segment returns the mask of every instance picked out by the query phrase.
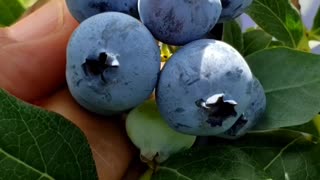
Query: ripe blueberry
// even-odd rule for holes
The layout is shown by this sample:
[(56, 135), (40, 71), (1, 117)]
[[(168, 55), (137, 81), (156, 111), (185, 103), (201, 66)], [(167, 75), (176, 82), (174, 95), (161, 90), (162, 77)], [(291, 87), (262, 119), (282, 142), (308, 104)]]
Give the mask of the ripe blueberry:
[(78, 22), (82, 22), (84, 20), (96, 14), (111, 11), (113, 11), (125, 13), (135, 17), (138, 18), (137, 1), (139, 0), (66, 0), (67, 6), (69, 10), (73, 16)]
[(239, 16), (251, 5), (253, 0), (221, 0), (222, 8), (221, 15), (218, 21), (220, 23), (221, 23), (234, 19)]
[(190, 43), (178, 50), (168, 61), (161, 72), (159, 82), (156, 88), (156, 100), (161, 114), (171, 127), (180, 132), (195, 135), (214, 135), (222, 133), (231, 127), (246, 109), (250, 102), (252, 87), (252, 74), (244, 58), (231, 46), (221, 41), (206, 39), (201, 39)]
[(167, 44), (174, 45), (183, 45), (194, 40), (201, 38), (212, 29), (218, 20), (222, 9), (220, 0), (150, 0), (138, 0), (138, 9), (141, 21), (144, 23), (154, 36), (158, 40)]
[(67, 64), (66, 75), (67, 81), (70, 91), (73, 96), (79, 103), (90, 111), (105, 115), (109, 115), (133, 108), (141, 103), (148, 98), (153, 91), (157, 81), (160, 70), (160, 51), (156, 42), (146, 27), (136, 19), (126, 14), (115, 12), (107, 12), (93, 16), (82, 22), (73, 34), (69, 42), (67, 50)]

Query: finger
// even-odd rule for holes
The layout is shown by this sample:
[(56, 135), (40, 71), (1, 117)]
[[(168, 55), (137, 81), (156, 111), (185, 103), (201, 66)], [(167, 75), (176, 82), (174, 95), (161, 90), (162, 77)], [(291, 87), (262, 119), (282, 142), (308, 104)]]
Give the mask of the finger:
[(64, 1), (62, 0), (53, 0), (48, 3), (27, 17), (20, 22), (9, 28), (9, 33), (10, 39), (14, 39), (14, 43), (9, 43), (0, 47), (0, 87), (7, 90), (16, 96), (24, 100), (29, 101), (45, 96), (52, 92), (64, 83), (65, 79), (65, 62), (66, 46), (69, 38), (74, 29), (77, 25), (77, 23), (69, 13)]
[(90, 144), (97, 169), (99, 177), (99, 179), (117, 180), (122, 179), (132, 160), (135, 153), (135, 150), (127, 137), (123, 126), (120, 125), (119, 120), (110, 121), (109, 119), (94, 115), (81, 108), (73, 99), (67, 89), (66, 89), (59, 92), (43, 102), (37, 103), (49, 110), (55, 111), (70, 120), (80, 128), (85, 134)]
[(9, 37), (10, 35), (8, 29), (9, 28), (0, 28), (0, 43), (2, 47), (6, 45), (14, 42), (14, 40)]
[(54, 33), (60, 31), (63, 26), (69, 25), (70, 24), (65, 24), (66, 18), (70, 17), (66, 8), (65, 10), (65, 5), (64, 0), (52, 0), (49, 1), (39, 9), (30, 14), (26, 17), (9, 28), (10, 37), (17, 41), (28, 41), (41, 38)]

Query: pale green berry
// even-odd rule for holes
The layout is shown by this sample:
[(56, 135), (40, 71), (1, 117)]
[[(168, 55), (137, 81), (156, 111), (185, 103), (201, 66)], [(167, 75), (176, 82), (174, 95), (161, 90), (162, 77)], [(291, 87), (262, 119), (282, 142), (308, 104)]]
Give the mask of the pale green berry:
[(177, 132), (169, 127), (161, 116), (154, 100), (148, 100), (141, 105), (132, 110), (128, 115), (126, 121), (126, 130), (129, 137), (135, 146), (140, 149), (140, 155), (142, 160), (149, 162), (154, 161), (160, 163), (166, 160), (171, 155), (180, 151), (190, 148), (193, 144), (195, 142), (196, 136), (188, 135)]

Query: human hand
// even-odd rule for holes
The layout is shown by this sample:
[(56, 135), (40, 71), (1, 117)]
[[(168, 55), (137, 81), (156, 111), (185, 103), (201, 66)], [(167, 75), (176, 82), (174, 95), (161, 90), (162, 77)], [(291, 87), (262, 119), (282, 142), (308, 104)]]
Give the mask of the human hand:
[(15, 96), (29, 103), (34, 103), (47, 109), (58, 113), (64, 116), (78, 126), (86, 135), (92, 150), (98, 171), (99, 179), (120, 179), (125, 173), (132, 158), (134, 153), (134, 149), (127, 138), (124, 129), (121, 124), (120, 120), (113, 120), (104, 118), (88, 112), (79, 106), (73, 99), (67, 89), (65, 83), (65, 56), (67, 43), (71, 34), (78, 24), (71, 16), (66, 8), (64, 0), (51, 0), (39, 9), (29, 15), (10, 27), (0, 29), (0, 87), (8, 91)]

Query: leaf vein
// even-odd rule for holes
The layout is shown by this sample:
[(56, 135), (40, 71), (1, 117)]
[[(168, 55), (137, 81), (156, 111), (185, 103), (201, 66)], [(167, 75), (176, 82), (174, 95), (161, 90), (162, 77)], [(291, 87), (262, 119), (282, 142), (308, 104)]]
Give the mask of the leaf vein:
[(47, 167), (44, 160), (43, 155), (41, 151), (41, 149), (39, 145), (37, 140), (31, 131), (30, 128), (23, 117), (22, 116), (19, 110), (19, 114), (20, 118), (25, 126), (28, 132), (34, 141), (35, 145), (39, 152), (40, 157), (42, 161), (43, 167), (44, 165), (44, 170), (47, 174)]
[(278, 91), (291, 89), (298, 88), (311, 84), (314, 84), (320, 82), (320, 79), (316, 79), (308, 82), (304, 82), (292, 85), (282, 87), (267, 89), (266, 88), (265, 93), (270, 93)]
[(157, 168), (160, 170), (168, 171), (172, 173), (177, 174), (178, 177), (181, 177), (187, 180), (192, 180), (192, 179), (182, 174), (178, 171), (174, 169), (167, 167), (161, 166)]
[(47, 174), (48, 173), (42, 172), (40, 171), (31, 166), (32, 165), (27, 164), (19, 159), (6, 152), (1, 148), (0, 149), (0, 153), (2, 153), (7, 157), (18, 162), (19, 163), (35, 172), (43, 176), (44, 177), (46, 177), (51, 180), (54, 180), (54, 178)]
[(286, 149), (287, 149), (296, 142), (301, 139), (301, 137), (297, 137), (299, 138), (296, 138), (289, 143), (283, 148), (282, 148), (278, 154), (262, 169), (265, 171), (279, 158), (281, 158), (281, 156), (284, 152)]

